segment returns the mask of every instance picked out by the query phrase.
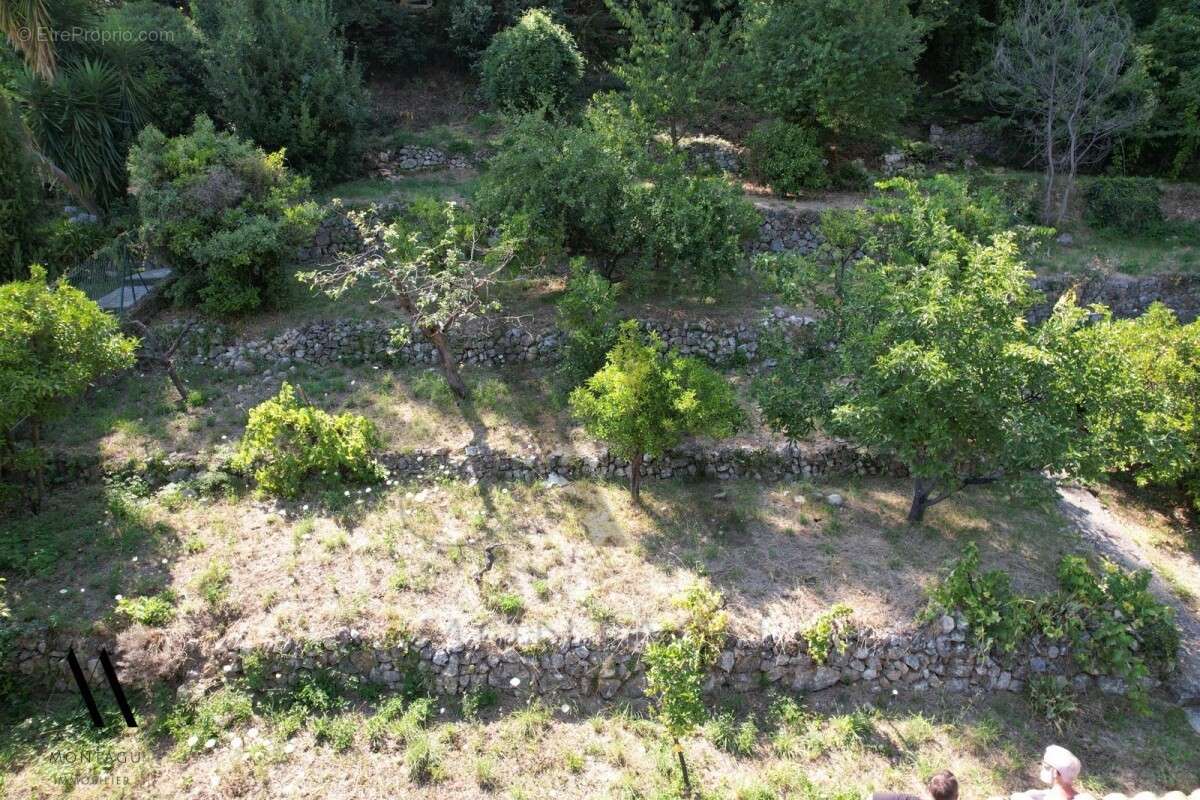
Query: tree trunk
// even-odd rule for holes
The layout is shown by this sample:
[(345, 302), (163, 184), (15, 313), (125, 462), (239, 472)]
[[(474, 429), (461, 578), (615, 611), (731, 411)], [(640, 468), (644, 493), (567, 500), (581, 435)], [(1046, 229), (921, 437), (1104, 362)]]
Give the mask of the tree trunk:
[(439, 330), (425, 331), (425, 336), (433, 345), (438, 353), (443, 373), (447, 383), (456, 396), (464, 400), (469, 398), (469, 391), (458, 370), (456, 362), (449, 344), (443, 332)]
[(929, 504), (929, 499), (933, 486), (918, 478), (914, 478), (911, 504), (906, 520), (911, 524), (921, 523)]
[(691, 798), (693, 794), (690, 776), (681, 743), (676, 739), (674, 744), (677, 757), (680, 767), (682, 783), (683, 783), (684, 797)]
[(187, 401), (187, 390), (179, 375), (172, 361), (168, 360), (165, 363), (165, 369), (176, 390), (179, 395), (181, 406), (186, 407)]
[(31, 438), (34, 451), (33, 455), (35, 459), (34, 494), (31, 504), (34, 513), (40, 513), (45, 493), (45, 466), (41, 451), (41, 422), (34, 417), (31, 421)]
[(637, 505), (641, 504), (640, 492), (641, 480), (641, 470), (643, 459), (643, 454), (639, 452), (631, 458), (630, 467), (630, 485), (633, 502)]

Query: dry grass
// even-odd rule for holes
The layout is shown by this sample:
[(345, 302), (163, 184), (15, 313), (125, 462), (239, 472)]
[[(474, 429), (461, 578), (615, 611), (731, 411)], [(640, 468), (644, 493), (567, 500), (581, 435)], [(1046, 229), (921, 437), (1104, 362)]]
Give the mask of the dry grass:
[[(836, 601), (853, 604), (858, 621), (882, 629), (907, 627), (924, 604), (924, 592), (967, 541), (979, 541), (986, 565), (1009, 569), (1023, 591), (1050, 588), (1059, 554), (1075, 549), (1077, 540), (1051, 505), (1027, 504), (996, 491), (972, 491), (937, 507), (922, 528), (905, 524), (905, 482), (882, 480), (765, 486), (749, 481), (722, 483), (659, 482), (647, 485), (645, 509), (633, 508), (623, 485), (580, 481), (560, 490), (520, 483), (491, 486), (455, 482), (426, 487), (381, 487), (370, 493), (280, 504), (243, 497), (187, 500), (173, 494), (124, 501), (133, 509), (114, 520), (95, 488), (61, 493), (30, 533), (49, 556), (40, 569), (10, 576), (9, 589), (16, 617), (78, 630), (98, 625), (124, 629), (120, 636), (141, 636), (141, 625), (126, 626), (114, 615), (115, 599), (174, 591), (181, 612), (167, 633), (206, 648), (222, 640), (254, 645), (289, 637), (325, 637), (349, 626), (369, 634), (414, 627), (450, 636), (465, 629), (507, 634), (594, 634), (640, 628), (668, 612), (670, 598), (702, 576), (727, 596), (735, 630), (746, 634), (796, 629)], [(487, 544), (502, 545), (480, 591), (474, 582)], [(833, 490), (847, 498), (844, 508), (833, 510), (822, 498)], [(497, 609), (499, 597), (518, 598), (519, 613)]]

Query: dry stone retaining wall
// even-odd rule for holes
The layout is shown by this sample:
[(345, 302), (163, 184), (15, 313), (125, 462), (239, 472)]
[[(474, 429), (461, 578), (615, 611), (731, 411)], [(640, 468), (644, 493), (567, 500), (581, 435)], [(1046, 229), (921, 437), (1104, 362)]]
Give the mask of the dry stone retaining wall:
[[(798, 210), (782, 206), (760, 205), (757, 208), (762, 218), (757, 236), (746, 245), (749, 252), (780, 252), (792, 250), (808, 253), (815, 250), (821, 241), (817, 227), (819, 216), (815, 211)], [(361, 237), (342, 209), (334, 206), (319, 225), (312, 243), (300, 250), (299, 259), (305, 262), (328, 262), (338, 255), (356, 252), (362, 245)], [(398, 208), (397, 204), (387, 204), (384, 208), (391, 210)]]
[(1111, 309), (1115, 317), (1123, 318), (1135, 317), (1143, 313), (1155, 302), (1160, 302), (1173, 310), (1184, 323), (1200, 318), (1200, 274), (1163, 274), (1140, 276), (1116, 274), (1091, 273), (1083, 275), (1055, 275), (1035, 278), (1033, 287), (1044, 294), (1047, 302), (1035, 309), (1034, 320), (1045, 319), (1052, 310), (1054, 302), (1064, 293), (1074, 287), (1078, 293), (1078, 301), (1081, 305), (1102, 304)]
[[(180, 351), (196, 363), (249, 375), (262, 373), (263, 369), (285, 370), (293, 364), (341, 362), (391, 365), (404, 363), (433, 365), (439, 363), (435, 349), (414, 332), (403, 344), (396, 344), (390, 332), (396, 327), (392, 321), (343, 319), (317, 322), (291, 329), (270, 338), (226, 344), (226, 332), (218, 325), (203, 324), (191, 330)], [(812, 320), (781, 309), (757, 324), (743, 323), (727, 326), (704, 320), (677, 322), (641, 319), (642, 328), (657, 332), (666, 344), (685, 355), (694, 356), (718, 365), (733, 365), (758, 359), (762, 330), (771, 326), (803, 326)], [(498, 326), (461, 331), (450, 338), (460, 363), (491, 366), (527, 363), (556, 363), (565, 337), (557, 328), (544, 326), (525, 329)]]
[[(231, 676), (244, 672), (249, 663), (268, 685), (286, 686), (317, 670), (329, 670), (395, 689), (420, 676), (437, 694), (452, 695), (487, 687), (504, 696), (591, 704), (618, 699), (642, 699), (646, 687), (641, 656), (647, 643), (660, 633), (628, 633), (605, 638), (464, 638), (460, 642), (423, 638), (398, 643), (374, 640), (345, 629), (337, 637), (322, 641), (287, 641), (267, 647), (233, 649), (220, 653), (210, 667)], [(1108, 693), (1125, 693), (1123, 680), (1080, 671), (1064, 643), (1033, 639), (1023, 651), (1002, 660), (977, 651), (962, 620), (944, 616), (922, 629), (901, 633), (850, 632), (841, 651), (835, 649), (827, 663), (816, 663), (800, 633), (728, 640), (709, 676), (707, 689), (747, 693), (783, 689), (807, 694), (842, 685), (908, 694), (1020, 691), (1032, 674), (1061, 675), (1080, 690), (1095, 686)], [(118, 644), (93, 641), (67, 641), (30, 633), (16, 639), (14, 668), (27, 681), (68, 691), (72, 685), (65, 661), (67, 646), (93, 660), (103, 643), (121, 656)]]
[[(772, 482), (824, 476), (904, 475), (904, 467), (843, 442), (836, 441), (818, 445), (764, 447), (687, 444), (643, 463), (643, 475), (650, 480), (690, 477), (726, 480), (745, 478)], [(499, 481), (607, 479), (628, 477), (629, 461), (605, 449), (594, 456), (554, 452), (532, 455), (521, 455), (469, 445), (461, 450), (441, 449), (386, 453), (378, 456), (394, 480), (405, 481), (452, 479)], [(220, 455), (173, 453), (153, 461), (106, 465), (97, 454), (55, 454), (48, 457), (47, 480), (52, 486), (104, 477), (139, 477), (155, 490), (170, 486), (186, 491), (231, 471)]]

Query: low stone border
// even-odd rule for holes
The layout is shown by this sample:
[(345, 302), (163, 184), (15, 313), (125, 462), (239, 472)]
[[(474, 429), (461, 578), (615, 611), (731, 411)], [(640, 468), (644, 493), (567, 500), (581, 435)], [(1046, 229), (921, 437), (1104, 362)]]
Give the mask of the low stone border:
[(451, 155), (442, 149), (430, 146), (404, 145), (394, 150), (383, 151), (369, 155), (366, 160), (369, 167), (375, 175), (385, 178), (393, 178), (397, 173), (414, 172), (423, 170), (453, 168), (461, 169), (473, 166), (482, 160), (477, 154), (465, 155)]
[[(459, 641), (420, 638), (396, 642), (374, 640), (345, 629), (336, 638), (320, 641), (287, 640), (271, 646), (232, 648), (214, 658), (210, 665), (228, 675), (243, 674), (250, 663), (269, 686), (290, 686), (314, 670), (328, 670), (394, 689), (419, 676), (438, 694), (455, 695), (487, 687), (504, 696), (522, 699), (537, 697), (549, 701), (596, 702), (644, 698), (645, 678), (641, 657), (647, 643), (662, 635), (656, 632), (619, 634), (608, 638), (563, 639), (527, 637), (519, 642), (504, 638), (469, 638)], [(964, 621), (944, 615), (927, 626), (909, 632), (885, 634), (866, 630), (851, 631), (825, 664), (815, 662), (801, 633), (727, 640), (709, 676), (706, 689), (747, 693), (776, 690), (810, 693), (841, 686), (858, 686), (873, 692), (1020, 692), (1032, 675), (1061, 675), (1079, 690), (1095, 687), (1106, 693), (1123, 694), (1128, 690), (1122, 679), (1082, 672), (1064, 643), (1035, 639), (1019, 652), (1003, 659), (980, 653), (971, 642)], [(120, 643), (61, 639), (30, 632), (15, 639), (13, 667), (26, 681), (69, 692), (73, 686), (65, 660), (68, 645), (92, 660), (102, 644), (121, 657)]]

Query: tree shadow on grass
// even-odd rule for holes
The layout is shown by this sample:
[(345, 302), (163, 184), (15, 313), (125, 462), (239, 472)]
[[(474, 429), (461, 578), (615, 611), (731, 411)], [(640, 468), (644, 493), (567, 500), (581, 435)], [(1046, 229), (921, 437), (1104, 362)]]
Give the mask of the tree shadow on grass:
[[(939, 506), (922, 527), (905, 523), (907, 483), (898, 479), (873, 479), (831, 479), (817, 487), (803, 483), (762, 484), (756, 481), (648, 481), (643, 512), (651, 524), (638, 541), (645, 558), (669, 573), (685, 570), (706, 578), (725, 595), (735, 621), (789, 623), (792, 630), (837, 601), (851, 603), (863, 618), (880, 627), (910, 626), (926, 603), (926, 593), (969, 541), (979, 545), (984, 567), (1009, 570), (1018, 591), (1039, 593), (1056, 587), (1055, 571), (1061, 555), (1079, 550), (1079, 541), (1052, 506), (1022, 504), (993, 488), (968, 492)], [(823, 496), (835, 490), (846, 499), (841, 508), (830, 507)]]

